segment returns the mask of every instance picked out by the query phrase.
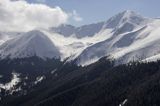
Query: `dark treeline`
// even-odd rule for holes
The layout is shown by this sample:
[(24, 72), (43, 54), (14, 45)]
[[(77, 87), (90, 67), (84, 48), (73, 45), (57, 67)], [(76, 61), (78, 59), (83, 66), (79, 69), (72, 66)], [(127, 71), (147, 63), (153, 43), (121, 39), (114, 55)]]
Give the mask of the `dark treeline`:
[(86, 67), (78, 67), (73, 63), (68, 63), (59, 68), (58, 72), (59, 76), (55, 77), (52, 76), (42, 83), (34, 90), (28, 93), (27, 95), (18, 97), (8, 101), (6, 105), (10, 106), (12, 103), (12, 106), (70, 106), (160, 106), (160, 61), (147, 63), (133, 62), (124, 65), (114, 66), (114, 61), (104, 58), (102, 58), (97, 62)]
[[(143, 63), (135, 62), (124, 65), (119, 65), (121, 66), (114, 67), (107, 69), (103, 66), (99, 65), (96, 67), (93, 66), (102, 63), (100, 62), (92, 65), (93, 69), (88, 67), (85, 71), (88, 69), (90, 69), (94, 71), (89, 71), (87, 72), (88, 76), (88, 79), (92, 78), (88, 82), (83, 85), (58, 95), (56, 95), (45, 100), (40, 102), (37, 106), (118, 106), (126, 100), (125, 105), (126, 106), (159, 106), (160, 104), (160, 61), (156, 62), (148, 63)], [(73, 83), (73, 81), (69, 82), (65, 85), (69, 85)], [(97, 73), (94, 69), (98, 70)], [(97, 75), (99, 71), (100, 75)], [(104, 70), (106, 71), (101, 71)]]

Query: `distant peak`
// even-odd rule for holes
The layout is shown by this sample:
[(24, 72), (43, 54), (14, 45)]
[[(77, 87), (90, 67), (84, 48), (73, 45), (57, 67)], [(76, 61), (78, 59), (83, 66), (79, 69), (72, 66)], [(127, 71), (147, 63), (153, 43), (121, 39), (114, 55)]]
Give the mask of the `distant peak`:
[(21, 37), (24, 38), (22, 37), (27, 38), (35, 38), (40, 37), (38, 38), (42, 37), (40, 38), (46, 38), (46, 35), (42, 32), (38, 30), (33, 30), (31, 31), (30, 31), (24, 34), (25, 35)]
[(25, 34), (30, 35), (35, 35), (33, 34), (40, 35), (44, 35), (43, 32), (42, 32), (39, 30), (33, 30), (28, 32)]
[(38, 30), (33, 30), (28, 32), (27, 32), (22, 35), (23, 36), (15, 37), (16, 38), (9, 40), (11, 41), (6, 42), (2, 45), (0, 47), (0, 58), (7, 58), (5, 57), (14, 58), (21, 58), (28, 57), (37, 56), (43, 59), (48, 58), (59, 58), (60, 54), (59, 49), (54, 45), (54, 41), (53, 43), (49, 37), (42, 32)]
[(117, 19), (121, 20), (119, 19), (130, 18), (134, 17), (139, 18), (145, 18), (138, 13), (134, 11), (130, 10), (126, 10), (117, 14), (111, 18), (113, 20), (114, 19), (118, 20)]
[(134, 11), (129, 10), (125, 10), (125, 11), (119, 13), (110, 18), (107, 22), (107, 27), (110, 28), (114, 28), (120, 25), (122, 25), (126, 23), (131, 23), (135, 25), (138, 25), (145, 22), (145, 21), (148, 19), (142, 16), (138, 13), (137, 13)]
[(126, 10), (121, 13), (128, 14), (135, 14), (137, 12), (130, 10)]
[(130, 10), (126, 10), (118, 14), (121, 15), (123, 18), (126, 17), (124, 18), (129, 17), (127, 18), (135, 16), (140, 17), (142, 17), (140, 14), (134, 11)]

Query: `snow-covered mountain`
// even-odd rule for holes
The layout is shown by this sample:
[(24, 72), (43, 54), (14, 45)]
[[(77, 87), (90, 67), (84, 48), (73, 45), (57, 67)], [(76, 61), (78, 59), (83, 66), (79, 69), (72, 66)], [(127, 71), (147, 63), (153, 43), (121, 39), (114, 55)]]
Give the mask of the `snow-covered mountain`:
[(144, 59), (150, 60), (154, 55), (154, 61), (155, 59), (155, 55), (159, 55), (160, 51), (160, 42), (159, 44), (160, 36), (159, 37), (160, 20), (158, 19), (152, 19), (143, 17), (140, 15), (132, 11), (125, 11), (116, 15), (110, 19), (106, 22), (106, 28), (112, 28), (112, 36), (104, 41), (95, 44), (85, 49), (77, 58), (77, 60), (78, 64), (83, 65), (87, 65), (92, 63), (96, 61), (101, 57), (109, 55), (114, 58), (120, 63), (126, 63), (130, 61), (137, 60), (146, 60)]
[(116, 15), (112, 17), (107, 21), (102, 22), (83, 26), (79, 27), (75, 27), (71, 25), (62, 25), (56, 28), (52, 28), (49, 30), (39, 30), (41, 31), (36, 30), (25, 33), (23, 33), (12, 38), (7, 36), (1, 36), (0, 53), (0, 57), (3, 58), (9, 57), (12, 58), (17, 58), (35, 56), (35, 55), (42, 58), (47, 58), (60, 57), (62, 61), (68, 57), (68, 61), (76, 60), (78, 65), (87, 65), (92, 63), (96, 61), (102, 57), (109, 55), (114, 58), (121, 63), (126, 63), (133, 60), (149, 60), (147, 61), (156, 60), (159, 56), (160, 51), (159, 47), (159, 43), (160, 35), (159, 37), (160, 19), (153, 19), (144, 17), (137, 13), (129, 10), (127, 10)]
[[(160, 19), (153, 19), (144, 17), (132, 11), (124, 11), (112, 17), (107, 21), (102, 22), (95, 24), (86, 25), (78, 28), (70, 25), (63, 25), (56, 28), (52, 28), (48, 30), (41, 29), (18, 33), (19, 32), (0, 32), (0, 69), (1, 67), (0, 76), (0, 93), (2, 88), (2, 90), (9, 92), (5, 94), (13, 94), (18, 92), (23, 94), (24, 96), (27, 92), (24, 90), (30, 90), (30, 87), (33, 88), (45, 80), (48, 79), (61, 77), (61, 75), (65, 75), (66, 71), (75, 70), (79, 67), (75, 65), (75, 61), (79, 65), (83, 66), (88, 65), (92, 63), (96, 63), (100, 58), (104, 58), (109, 56), (116, 59), (117, 64), (127, 63), (134, 60), (147, 61), (155, 61), (160, 58)], [(5, 95), (0, 95), (0, 96), (5, 97)], [(70, 62), (69, 64), (66, 62)]]
[(35, 30), (28, 32), (23, 34), (23, 35), (15, 37), (12, 39), (7, 41), (0, 46), (0, 57), (1, 59), (9, 57), (10, 58), (19, 58), (28, 57), (37, 56), (43, 58), (59, 58), (60, 54), (58, 49), (54, 44), (46, 35), (41, 32), (37, 30)]

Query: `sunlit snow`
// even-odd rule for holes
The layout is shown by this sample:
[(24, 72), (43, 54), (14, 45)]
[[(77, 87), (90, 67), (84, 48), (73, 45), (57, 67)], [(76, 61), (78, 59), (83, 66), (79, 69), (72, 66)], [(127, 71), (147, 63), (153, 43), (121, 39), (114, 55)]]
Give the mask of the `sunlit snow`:
[(12, 77), (11, 81), (5, 84), (0, 84), (0, 88), (2, 88), (9, 91), (13, 89), (14, 89), (14, 87), (22, 80), (19, 78), (19, 74), (18, 73), (14, 73), (13, 71), (12, 75), (13, 79)]
[(44, 79), (45, 79), (45, 76), (41, 76), (37, 77), (35, 82), (34, 83), (34, 84), (38, 84), (39, 83)]

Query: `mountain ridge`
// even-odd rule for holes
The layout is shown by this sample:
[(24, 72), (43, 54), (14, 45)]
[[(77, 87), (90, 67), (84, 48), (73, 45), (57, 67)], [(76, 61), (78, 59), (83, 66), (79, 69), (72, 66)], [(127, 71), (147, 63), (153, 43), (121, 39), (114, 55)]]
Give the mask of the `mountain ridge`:
[[(160, 50), (152, 50), (153, 47), (158, 48), (159, 43), (156, 41), (159, 39), (158, 35), (158, 31), (160, 24), (160, 20), (158, 19), (153, 19), (144, 17), (133, 11), (128, 10), (121, 12), (110, 18), (106, 21), (104, 21), (97, 23), (86, 25), (79, 27), (75, 27), (71, 25), (62, 25), (56, 28), (57, 29), (52, 28), (48, 30), (40, 30), (41, 33), (36, 33), (40, 35), (42, 34), (48, 38), (49, 39), (42, 39), (47, 43), (48, 41), (50, 46), (45, 46), (45, 48), (42, 44), (41, 47), (38, 47), (42, 42), (34, 41), (31, 42), (35, 45), (37, 44), (33, 42), (38, 42), (37, 46), (43, 53), (43, 56), (38, 56), (41, 57), (45, 57), (46, 53), (47, 57), (58, 57), (63, 58), (62, 60), (68, 59), (68, 63), (70, 61), (75, 61), (76, 59), (76, 63), (80, 65), (88, 65), (96, 61), (102, 57), (110, 55), (112, 57), (120, 61), (125, 60), (121, 63), (126, 63), (130, 61), (136, 60), (140, 60), (137, 58), (142, 58), (142, 60), (146, 59), (144, 57), (148, 58), (158, 54)], [(3, 45), (8, 45), (9, 42), (14, 40), (12, 39), (9, 41), (7, 41), (1, 45), (0, 49), (1, 55), (12, 55), (12, 57), (19, 52), (16, 48), (15, 50), (15, 54), (12, 54), (12, 50), (11, 52), (7, 54), (3, 47), (6, 47)], [(21, 36), (15, 37), (15, 39), (22, 36), (28, 36), (26, 35), (31, 33), (27, 32), (26, 33), (22, 33)], [(29, 43), (30, 47), (28, 48), (32, 48), (31, 52), (34, 51), (35, 48), (32, 47), (31, 43)], [(23, 41), (18, 40), (14, 42), (21, 42), (23, 45)], [(49, 53), (51, 48), (52, 48), (52, 54)], [(40, 37), (36, 36), (38, 37), (33, 39), (39, 39)], [(146, 46), (145, 53), (143, 50)], [(48, 51), (48, 54), (47, 53), (42, 51)], [(150, 54), (149, 51), (154, 51)], [(14, 45), (10, 43), (11, 47)], [(46, 49), (48, 50), (43, 50), (42, 48)], [(154, 39), (150, 39), (148, 38), (153, 38)], [(29, 32), (33, 32), (35, 31), (31, 31)], [(38, 50), (37, 53), (35, 54), (38, 54)], [(152, 45), (157, 45), (155, 46)]]

